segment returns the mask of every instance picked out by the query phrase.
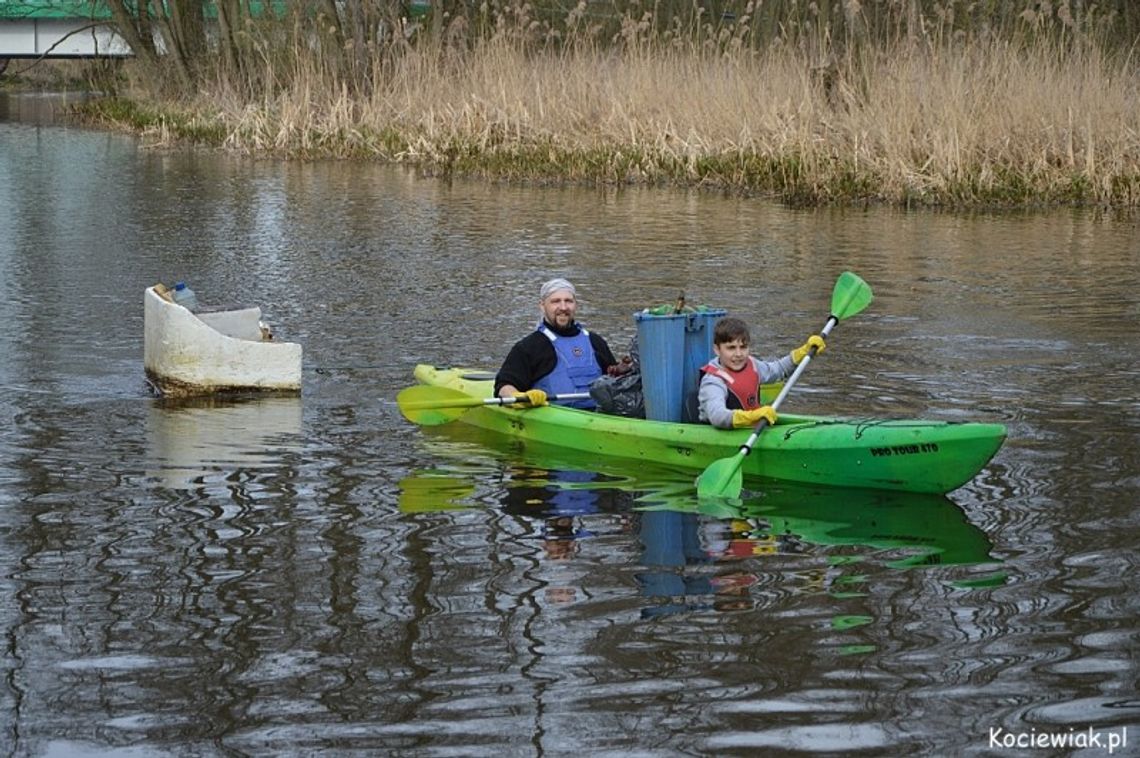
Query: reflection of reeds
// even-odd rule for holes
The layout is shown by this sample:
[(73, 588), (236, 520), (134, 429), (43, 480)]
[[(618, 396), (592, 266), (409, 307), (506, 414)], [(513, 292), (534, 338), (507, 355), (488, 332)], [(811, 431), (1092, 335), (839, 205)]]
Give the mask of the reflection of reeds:
[(603, 15), (584, 2), (560, 17), (522, 4), (492, 5), (468, 17), (428, 19), (420, 31), (371, 48), (363, 74), (355, 54), (350, 75), (340, 52), (307, 35), (292, 45), (292, 55), (262, 55), (262, 66), (227, 78), (198, 101), (197, 111), (218, 114), (230, 147), (298, 155), (369, 156), (418, 164), (426, 170), (533, 180), (676, 183), (770, 192), (808, 203), (874, 198), (906, 203), (1037, 203), (1082, 201), (1134, 205), (1140, 202), (1140, 103), (1135, 59), (1113, 47), (1091, 18), (1075, 19), (1067, 1), (1053, 4), (1045, 16), (1036, 2), (999, 24), (987, 24), (976, 3), (881, 0), (805, 3), (757, 0), (711, 20), (708, 13), (646, 12), (632, 6), (622, 15)]

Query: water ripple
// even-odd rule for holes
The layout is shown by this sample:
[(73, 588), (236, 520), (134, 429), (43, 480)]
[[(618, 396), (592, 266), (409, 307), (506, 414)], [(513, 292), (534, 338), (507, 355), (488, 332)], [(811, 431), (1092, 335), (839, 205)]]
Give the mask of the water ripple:
[[(21, 754), (99, 753), (300, 755), (317, 753), (674, 755), (787, 751), (950, 754), (985, 753), (987, 729), (1117, 727), (1135, 721), (1133, 558), (1139, 479), (1136, 330), (1135, 225), (1088, 213), (1000, 214), (903, 213), (888, 209), (796, 211), (752, 199), (648, 188), (527, 188), (424, 179), (400, 170), (354, 162), (286, 164), (199, 152), (140, 150), (131, 138), (63, 128), (0, 126), (0, 170), (13, 181), (1, 188), (0, 283), (0, 615), (8, 642), (3, 695)], [(580, 287), (583, 319), (621, 351), (635, 332), (634, 311), (685, 296), (750, 320), (757, 354), (781, 354), (823, 325), (837, 272), (855, 270), (875, 288), (874, 303), (835, 330), (788, 402), (795, 411), (1004, 422), (1010, 438), (981, 474), (946, 500), (784, 490), (773, 484), (744, 498), (735, 511), (709, 512), (692, 496), (692, 474), (581, 464), (445, 428), (427, 430), (405, 422), (393, 401), (417, 362), (494, 367), (536, 316), (538, 282), (562, 274)], [(305, 344), (303, 396), (170, 404), (147, 396), (141, 364), (143, 287), (188, 278), (204, 300), (242, 299), (261, 304), (280, 335)]]

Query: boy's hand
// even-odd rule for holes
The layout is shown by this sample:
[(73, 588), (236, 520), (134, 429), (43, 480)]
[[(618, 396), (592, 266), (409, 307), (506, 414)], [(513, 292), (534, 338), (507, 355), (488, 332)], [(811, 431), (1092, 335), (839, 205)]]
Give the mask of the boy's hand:
[(821, 353), (825, 350), (826, 345), (823, 339), (820, 335), (812, 335), (803, 345), (793, 350), (791, 354), (794, 364), (799, 365), (808, 354), (813, 346), (817, 348), (816, 355)]
[(733, 410), (733, 424), (734, 428), (743, 428), (755, 426), (761, 419), (765, 419), (770, 426), (775, 425), (777, 418), (776, 410), (771, 405), (766, 405), (753, 410)]

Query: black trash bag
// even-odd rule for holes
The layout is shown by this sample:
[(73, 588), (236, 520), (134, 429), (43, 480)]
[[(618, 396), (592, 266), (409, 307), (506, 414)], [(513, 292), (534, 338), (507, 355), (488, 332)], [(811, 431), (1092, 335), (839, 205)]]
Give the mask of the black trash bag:
[(591, 383), (589, 391), (597, 406), (598, 411), (612, 415), (636, 418), (645, 418), (644, 396), (642, 386), (637, 340), (636, 334), (631, 340), (629, 352), (629, 370), (617, 375), (603, 374)]
[(644, 398), (640, 371), (631, 371), (619, 376), (602, 375), (591, 383), (589, 393), (597, 405), (598, 411), (609, 414), (637, 418), (645, 418)]

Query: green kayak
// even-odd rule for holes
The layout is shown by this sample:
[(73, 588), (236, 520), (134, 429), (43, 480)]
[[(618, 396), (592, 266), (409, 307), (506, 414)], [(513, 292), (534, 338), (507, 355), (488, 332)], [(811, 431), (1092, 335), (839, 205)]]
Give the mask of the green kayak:
[[(916, 419), (842, 418), (780, 414), (777, 424), (760, 437), (742, 465), (744, 476), (820, 485), (945, 494), (970, 481), (989, 462), (1005, 440), (1006, 430), (1001, 424), (948, 422)], [(440, 368), (421, 363), (413, 373), (421, 386), (441, 388), (442, 405), (457, 406), (453, 398), (470, 398), (470, 407), (453, 415), (458, 420), (509, 438), (611, 458), (638, 461), (699, 473), (715, 461), (735, 455), (752, 430), (722, 430), (707, 425), (635, 419), (552, 405), (537, 408), (478, 404), (493, 395), (493, 375), (485, 371), (457, 368)]]

